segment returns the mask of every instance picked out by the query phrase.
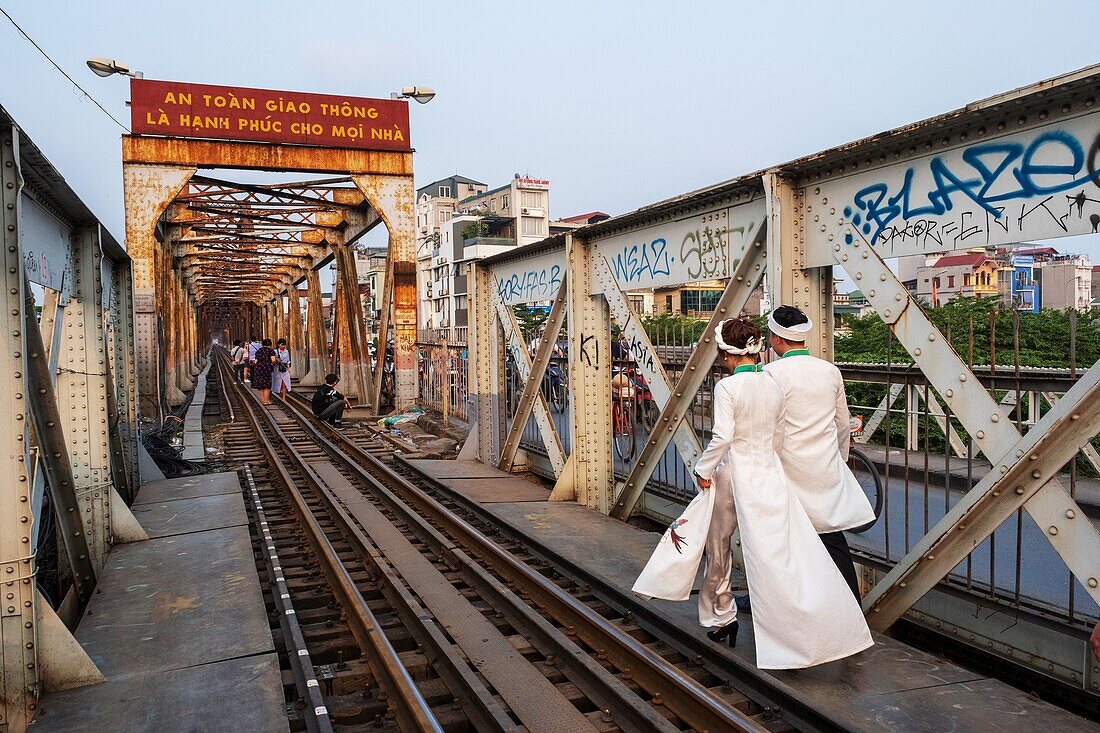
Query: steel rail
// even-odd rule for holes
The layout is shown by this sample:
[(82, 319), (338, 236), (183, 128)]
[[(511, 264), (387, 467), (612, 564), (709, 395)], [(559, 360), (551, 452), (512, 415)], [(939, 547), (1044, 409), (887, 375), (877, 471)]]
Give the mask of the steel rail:
[(592, 590), (595, 597), (620, 611), (631, 615), (640, 627), (661, 641), (686, 654), (693, 654), (715, 668), (734, 668), (741, 691), (751, 690), (759, 704), (782, 712), (784, 720), (800, 729), (820, 731), (840, 731), (844, 728), (820, 715), (812, 701), (799, 695), (798, 691), (739, 657), (728, 654), (715, 645), (701, 641), (688, 630), (670, 625), (651, 605), (602, 581), (595, 575), (548, 548), (521, 534), (470, 499), (423, 472), (400, 454), (395, 461), (454, 502), (517, 543), (522, 545), (535, 556), (549, 563), (562, 575)]
[[(477, 529), (451, 512), (421, 489), (387, 467), (375, 457), (329, 426), (324, 426), (325, 435), (318, 430), (314, 419), (305, 415), (301, 408), (287, 402), (289, 412), (321, 442), (327, 443), (346, 468), (374, 487), (390, 508), (409, 523), (431, 529), (423, 533), (430, 537), (434, 532), (425, 518), (442, 527), (483, 564), (515, 586), (517, 592), (528, 596), (574, 636), (620, 670), (628, 670), (633, 682), (657, 698), (668, 709), (696, 730), (731, 730), (759, 732), (766, 730), (761, 724), (717, 698), (711, 692), (651, 650), (487, 538)], [(449, 550), (460, 561), (459, 547)], [(336, 445), (327, 435), (335, 436), (341, 445)]]
[[(434, 655), (433, 668), (461, 703), (465, 714), (479, 731), (495, 731), (512, 730), (514, 725), (507, 713), (464, 660), (463, 655), (436, 624), (424, 622), (432, 616), (404, 584), (381, 553), (348, 516), (335, 505), (326, 486), (275, 420), (265, 411), (269, 428), (278, 438), (282, 447), (290, 454), (298, 469), (317, 496), (327, 503), (330, 517), (339, 525), (346, 539), (351, 541), (365, 558), (371, 561), (380, 580), (382, 593), (413, 637)], [(255, 399), (253, 395), (238, 384), (236, 389), (247, 393)], [(261, 426), (254, 423), (254, 427), (262, 432)]]
[[(292, 478), (287, 471), (273, 445), (260, 427), (261, 421), (257, 414), (258, 398), (237, 385), (237, 393), (247, 395), (242, 401), (243, 409), (256, 429), (259, 445), (268, 459), (270, 467), (283, 483), (317, 556), (322, 560), (322, 570), (346, 613), (349, 626), (361, 650), (368, 657), (380, 683), (386, 689), (396, 717), (403, 730), (443, 733), (442, 728), (408, 672), (401, 663), (397, 652), (383, 633), (373, 613), (357, 589), (355, 583)], [(219, 361), (220, 373), (224, 379), (229, 368), (223, 356)], [(267, 420), (273, 422), (268, 414)]]

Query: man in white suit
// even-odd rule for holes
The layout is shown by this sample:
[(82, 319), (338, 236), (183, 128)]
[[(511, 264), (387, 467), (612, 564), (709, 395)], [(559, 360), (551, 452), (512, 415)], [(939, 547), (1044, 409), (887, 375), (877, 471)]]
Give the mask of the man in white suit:
[(802, 311), (792, 306), (780, 306), (769, 315), (769, 338), (772, 350), (780, 357), (764, 366), (764, 371), (775, 379), (783, 391), (785, 401), (784, 438), (780, 459), (791, 485), (830, 555), (858, 600), (859, 592), (856, 571), (843, 531), (874, 520), (874, 512), (865, 494), (847, 465), (850, 442), (850, 419), (843, 379), (838, 368), (830, 362), (811, 356), (804, 344), (813, 324)]

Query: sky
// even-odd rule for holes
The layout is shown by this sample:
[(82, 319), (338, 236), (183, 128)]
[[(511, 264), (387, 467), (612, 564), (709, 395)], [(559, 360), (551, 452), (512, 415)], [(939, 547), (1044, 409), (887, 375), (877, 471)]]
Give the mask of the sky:
[[(427, 105), (409, 104), (417, 186), (457, 173), (497, 186), (519, 173), (551, 180), (550, 215), (559, 218), (594, 210), (616, 214), (960, 107), (972, 101), (1099, 62), (1100, 2), (772, 2), (559, 2), (485, 3), (192, 0), (186, 3), (0, 0), (1, 6), (84, 88), (120, 121), (129, 124), (127, 79), (95, 77), (84, 64), (91, 55), (119, 59), (149, 78), (384, 98), (404, 85), (432, 86), (438, 96)], [(119, 240), (124, 235), (119, 126), (80, 93), (0, 16), (0, 102)], [(1100, 241), (1083, 237), (1055, 246), (1100, 258)]]

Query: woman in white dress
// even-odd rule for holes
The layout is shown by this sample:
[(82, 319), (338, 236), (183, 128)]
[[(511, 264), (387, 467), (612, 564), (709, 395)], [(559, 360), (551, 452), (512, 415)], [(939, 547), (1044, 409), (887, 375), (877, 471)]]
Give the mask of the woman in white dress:
[(827, 552), (785, 476), (777, 455), (782, 439), (783, 392), (771, 377), (759, 371), (759, 354), (765, 343), (758, 329), (745, 320), (731, 319), (719, 323), (714, 338), (723, 365), (733, 373), (715, 384), (713, 437), (695, 466), (695, 480), (702, 492), (664, 535), (633, 589), (643, 596), (682, 600), (688, 597), (705, 546), (708, 561), (698, 599), (700, 620), (712, 640), (735, 646), (737, 630), (736, 608), (730, 588), (730, 536), (739, 525), (748, 581), (753, 596), (753, 620), (758, 666), (765, 669), (805, 668), (852, 655), (874, 644), (859, 606)]
[(291, 358), (286, 339), (279, 339), (275, 351), (276, 359), (273, 370), (272, 391), (278, 393), (285, 400), (291, 389)]

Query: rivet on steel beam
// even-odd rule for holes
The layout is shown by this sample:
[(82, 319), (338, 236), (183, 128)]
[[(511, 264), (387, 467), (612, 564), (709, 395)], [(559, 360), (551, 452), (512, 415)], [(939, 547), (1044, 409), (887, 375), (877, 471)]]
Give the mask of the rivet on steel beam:
[(914, 349), (914, 355), (916, 356), (920, 356), (922, 352), (920, 348), (919, 347)]
[(1079, 420), (1081, 416), (1080, 415), (1079, 413), (1075, 413), (1073, 414), (1072, 414), (1070, 420), (1075, 421)]
[(959, 378), (959, 382), (963, 382), (967, 381), (967, 375), (964, 373), (960, 373)]
[(947, 389), (945, 393), (945, 397), (949, 398), (953, 397), (954, 393), (953, 389)]
[(976, 437), (980, 440), (985, 438), (985, 434), (984, 430), (980, 430), (976, 432)]
[(1058, 530), (1057, 526), (1053, 526), (1049, 527), (1048, 532), (1051, 535), (1056, 535), (1058, 534)]
[(1094, 577), (1090, 577), (1087, 582), (1087, 585), (1091, 588), (1098, 588), (1098, 580)]
[(1025, 490), (1023, 486), (1017, 486), (1015, 489), (1015, 493), (1019, 495), (1023, 494)]
[(1029, 458), (1029, 460), (1033, 462), (1038, 460), (1039, 456), (1036, 454), (1032, 454)]
[(992, 422), (996, 423), (1000, 421), (1000, 417), (999, 413), (993, 413), (990, 418)]
[(1065, 512), (1066, 517), (1070, 519), (1074, 519), (1076, 515), (1074, 509), (1070, 509)]

